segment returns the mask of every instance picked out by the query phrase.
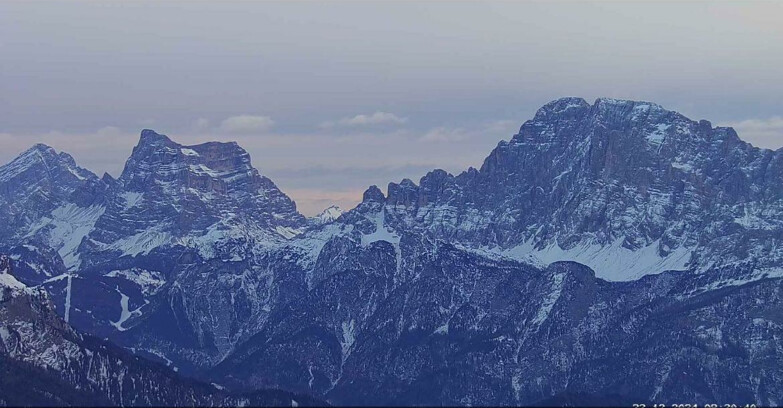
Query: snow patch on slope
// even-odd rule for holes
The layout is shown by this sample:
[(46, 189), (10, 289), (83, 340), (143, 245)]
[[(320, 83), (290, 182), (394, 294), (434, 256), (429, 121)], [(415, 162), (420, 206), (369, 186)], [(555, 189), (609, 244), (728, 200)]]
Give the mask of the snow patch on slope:
[(68, 171), (78, 179), (84, 181), (82, 180), (86, 180), (87, 178), (80, 174), (74, 169), (70, 167), (68, 167)]
[[(121, 313), (118, 321), (109, 323), (119, 331), (125, 331), (129, 329), (122, 326), (126, 321), (132, 317), (137, 316), (141, 316), (142, 314), (141, 310), (142, 306), (132, 311), (129, 310), (129, 297), (122, 292), (118, 289), (115, 290), (120, 294), (121, 298), (120, 301)], [(145, 305), (149, 303), (149, 301), (145, 300)]]
[(544, 298), (536, 316), (533, 318), (532, 323), (537, 326), (544, 322), (548, 317), (558, 299), (559, 299), (562, 292), (565, 274), (555, 274), (552, 278), (553, 280), (549, 294)]
[(139, 268), (133, 268), (126, 270), (114, 270), (104, 275), (105, 277), (116, 278), (123, 278), (137, 285), (145, 295), (155, 294), (166, 282), (159, 273), (155, 271), (151, 271)]
[(666, 133), (671, 126), (670, 124), (658, 124), (653, 132), (649, 133), (646, 137), (646, 139), (650, 144), (655, 145), (659, 145), (665, 140)]
[(135, 206), (141, 202), (144, 193), (129, 191), (127, 191), (120, 194), (120, 196), (124, 201), (124, 207), (126, 210), (131, 208)]
[(69, 272), (67, 274), (67, 281), (66, 294), (64, 312), (64, 318), (65, 322), (69, 322), (70, 310), (71, 306), (72, 284), (73, 275)]
[(302, 229), (293, 229), (295, 228), (280, 226), (275, 227), (275, 231), (283, 237), (287, 239), (290, 239), (302, 233)]
[(685, 172), (692, 173), (694, 170), (692, 165), (688, 163), (674, 162), (670, 165), (674, 168), (681, 170)]
[(13, 275), (6, 273), (0, 273), (0, 286), (13, 289), (24, 289), (28, 287), (16, 279)]
[(93, 230), (96, 222), (105, 211), (105, 207), (96, 205), (87, 207), (80, 207), (70, 202), (53, 210), (49, 216), (43, 218), (31, 227), (25, 238), (32, 237), (44, 228), (48, 228), (48, 244), (60, 254), (66, 267), (70, 270), (77, 270), (81, 263), (78, 252), (78, 248), (83, 238)]
[(121, 252), (123, 256), (136, 256), (140, 254), (146, 255), (154, 249), (158, 247), (162, 246), (171, 242), (172, 238), (171, 234), (165, 231), (161, 231), (154, 229), (149, 229), (128, 237), (123, 238), (114, 242), (106, 247), (106, 249), (113, 250), (117, 250)]
[(686, 270), (691, 257), (691, 249), (680, 247), (663, 258), (658, 254), (659, 242), (657, 241), (645, 247), (635, 250), (628, 249), (622, 246), (623, 239), (618, 239), (610, 245), (606, 246), (595, 244), (584, 243), (570, 249), (562, 249), (556, 242), (543, 249), (535, 249), (531, 241), (506, 250), (500, 251), (502, 255), (525, 262), (543, 266), (559, 261), (574, 261), (585, 265), (591, 268), (599, 278), (610, 281), (629, 281), (638, 279), (645, 275), (656, 274), (669, 270)]
[(355, 341), (356, 330), (355, 322), (352, 318), (350, 321), (346, 321), (341, 323), (342, 332), (341, 347), (342, 351), (343, 361), (345, 361), (350, 354), (352, 347)]
[(739, 217), (735, 217), (733, 221), (745, 228), (751, 230), (756, 230), (773, 231), (780, 226), (775, 223), (770, 220), (775, 218), (773, 216), (763, 218), (758, 216), (758, 214), (767, 215), (762, 212), (757, 210), (752, 212), (748, 211), (748, 207), (746, 205), (743, 211), (743, 215)]
[(32, 293), (32, 289), (28, 287), (23, 283), (19, 281), (12, 275), (6, 270), (0, 270), (0, 301), (4, 300), (4, 292), (3, 288), (10, 289), (12, 298), (14, 293)]
[(386, 241), (395, 245), (399, 245), (400, 240), (400, 236), (385, 227), (385, 215), (383, 211), (380, 211), (369, 218), (375, 222), (375, 232), (361, 236), (362, 246), (366, 246), (377, 241)]
[(302, 255), (298, 261), (301, 266), (305, 268), (311, 267), (317, 259), (323, 248), (328, 241), (335, 236), (348, 235), (353, 231), (354, 226), (350, 224), (333, 223), (324, 225), (318, 229), (309, 231), (288, 243)]
[(707, 285), (692, 290), (689, 295), (710, 291), (726, 287), (740, 286), (763, 279), (783, 278), (783, 268), (779, 267), (773, 267), (769, 268), (759, 268), (755, 269), (749, 274), (739, 277), (735, 277), (716, 280), (711, 282)]

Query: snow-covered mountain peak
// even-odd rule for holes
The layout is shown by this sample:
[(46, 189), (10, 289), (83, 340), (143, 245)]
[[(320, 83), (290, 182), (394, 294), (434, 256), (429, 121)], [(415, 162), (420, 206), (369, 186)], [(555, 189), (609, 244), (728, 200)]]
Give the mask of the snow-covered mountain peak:
[[(497, 405), (547, 404), (545, 398), (559, 392), (628, 388), (631, 396), (683, 389), (678, 381), (648, 375), (645, 362), (665, 360), (691, 371), (695, 382), (679, 397), (686, 401), (703, 388), (704, 371), (751, 373), (754, 380), (744, 385), (743, 395), (760, 395), (756, 383), (773, 384), (781, 348), (765, 347), (779, 337), (780, 327), (767, 318), (781, 308), (780, 281), (783, 269), (783, 153), (757, 149), (739, 140), (731, 129), (714, 127), (646, 102), (600, 99), (591, 104), (580, 98), (564, 98), (547, 104), (508, 142), (500, 142), (480, 167), (455, 175), (436, 169), (418, 179), (389, 183), (387, 196), (375, 185), (365, 191), (362, 203), (346, 214), (333, 207), (321, 213), (322, 224), (306, 221), (289, 198), (251, 166), (249, 155), (235, 143), (180, 144), (154, 132), (145, 130), (120, 179), (105, 178), (93, 186), (69, 173), (67, 158), (52, 159), (55, 167), (36, 165), (12, 183), (0, 183), (0, 201), (11, 209), (0, 215), (0, 224), (23, 233), (0, 235), (19, 261), (14, 272), (21, 282), (47, 289), (59, 313), (75, 326), (192, 374), (230, 380), (229, 387), (268, 385), (325, 395), (338, 404), (434, 405), (484, 401)], [(646, 334), (675, 343), (642, 342), (646, 347), (632, 347), (632, 358), (617, 357), (617, 345), (635, 345)], [(62, 367), (103, 367), (75, 352), (76, 359), (46, 358)], [(18, 316), (15, 332), (24, 334), (30, 314), (2, 315), (6, 302), (0, 302), (0, 322)], [(758, 364), (716, 363), (716, 356), (752, 355)], [(32, 357), (51, 355), (48, 343), (27, 349)], [(420, 395), (435, 384), (435, 395), (400, 400), (400, 395)], [(49, 149), (37, 147), (29, 161), (39, 163), (37, 153), (49, 158)], [(0, 332), (7, 351), (21, 343)], [(0, 273), (0, 285), (19, 286), (7, 273)], [(489, 381), (466, 387), (464, 378)], [(779, 387), (762, 391), (775, 399)], [(451, 353), (456, 345), (470, 353)], [(732, 376), (721, 383), (739, 383)], [(603, 369), (588, 363), (601, 360)]]
[(316, 224), (325, 224), (333, 221), (340, 217), (344, 212), (340, 207), (336, 205), (332, 205), (325, 209), (317, 215), (311, 218)]
[(130, 188), (139, 191), (158, 186), (179, 194), (193, 189), (204, 194), (209, 193), (224, 194), (233, 189), (246, 190), (254, 190), (254, 180), (260, 177), (257, 170), (252, 167), (249, 154), (234, 142), (211, 142), (195, 145), (183, 145), (175, 142), (166, 136), (150, 130), (144, 130), (126, 165), (120, 178), (121, 182)]
[[(90, 256), (101, 253), (92, 263), (106, 261), (104, 254), (120, 254), (129, 256), (148, 255), (153, 249), (175, 246), (196, 247), (204, 258), (217, 257), (215, 245), (225, 245), (227, 251), (246, 251), (248, 246), (257, 241), (266, 242), (294, 237), (306, 224), (305, 217), (298, 213), (294, 202), (251, 165), (250, 155), (235, 142), (210, 142), (194, 145), (183, 145), (153, 131), (145, 130), (128, 160), (121, 176), (110, 186), (105, 214), (98, 220), (83, 251), (88, 252)], [(230, 259), (237, 259), (239, 255), (231, 253)]]
[(39, 143), (33, 146), (22, 153), (10, 162), (0, 167), (0, 182), (7, 182), (14, 178), (19, 176), (32, 169), (39, 169), (43, 176), (50, 178), (62, 175), (75, 178), (79, 180), (85, 180), (88, 178), (97, 178), (94, 174), (84, 169), (77, 166), (73, 157), (63, 151), (59, 153), (53, 148), (45, 144)]
[(553, 115), (560, 115), (567, 114), (572, 115), (583, 111), (590, 108), (590, 104), (582, 98), (578, 97), (564, 97), (552, 101), (539, 108), (535, 115), (534, 120), (542, 120)]
[[(0, 238), (12, 240), (13, 245), (24, 239), (35, 239), (49, 242), (48, 237), (44, 237), (49, 231), (48, 226), (66, 206), (79, 207), (87, 207), (100, 204), (104, 187), (100, 179), (92, 173), (76, 165), (74, 159), (66, 153), (59, 153), (47, 145), (37, 144), (21, 154), (12, 161), (0, 168), (0, 207), (4, 209), (0, 214), (0, 222), (4, 227), (0, 234)], [(59, 249), (55, 244), (54, 249)]]
[[(544, 261), (573, 260), (592, 266), (603, 279), (626, 280), (669, 269), (699, 269), (746, 259), (750, 252), (770, 254), (756, 258), (768, 265), (783, 264), (783, 251), (775, 250), (777, 239), (768, 233), (783, 229), (769, 214), (781, 214), (783, 167), (781, 153), (755, 148), (739, 139), (731, 128), (714, 128), (707, 120), (695, 121), (650, 102), (600, 98), (591, 105), (580, 98), (561, 98), (543, 106), (532, 120), (526, 121), (510, 142), (501, 142), (487, 157), (480, 170), (467, 171), (455, 177), (438, 170), (423, 177), (418, 186), (410, 180), (390, 184), (388, 197), (383, 201), (388, 221), (399, 231), (426, 231), (439, 239), (468, 243), (472, 246), (495, 248), (521, 258), (531, 254)], [(758, 244), (741, 244), (751, 236)]]
[(666, 110), (661, 105), (646, 101), (623, 99), (605, 97), (601, 97), (594, 100), (593, 106), (600, 107), (606, 109), (618, 108), (645, 109), (649, 108), (659, 110)]
[(56, 150), (52, 147), (43, 143), (36, 143), (19, 156), (26, 156), (30, 154), (36, 153), (45, 154), (49, 154), (53, 155), (56, 154)]

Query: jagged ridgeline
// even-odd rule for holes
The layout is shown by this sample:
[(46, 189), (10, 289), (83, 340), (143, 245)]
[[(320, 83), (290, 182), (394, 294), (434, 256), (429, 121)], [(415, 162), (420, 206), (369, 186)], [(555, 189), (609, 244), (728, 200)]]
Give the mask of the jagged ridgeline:
[[(690, 119), (651, 103), (598, 98), (592, 105), (579, 98), (563, 98), (543, 106), (509, 141), (501, 141), (480, 167), (455, 175), (436, 169), (419, 180), (389, 184), (386, 194), (373, 185), (357, 207), (345, 213), (334, 207), (309, 220), (297, 212), (294, 202), (251, 165), (248, 153), (234, 143), (177, 144), (165, 136), (146, 129), (119, 177), (97, 176), (77, 166), (71, 156), (37, 144), (0, 170), (0, 223), (0, 248), (13, 261), (13, 285), (45, 293), (63, 329), (107, 339), (120, 352), (159, 363), (162, 368), (231, 390), (280, 389), (342, 405), (512, 405), (584, 403), (615, 406), (643, 402), (753, 403), (773, 406), (783, 403), (781, 285), (783, 274), (783, 151), (760, 150), (741, 140), (733, 130)], [(3, 335), (3, 358), (50, 372), (62, 371), (62, 358), (31, 360), (31, 351), (10, 354), (11, 335)], [(47, 355), (42, 345), (35, 355)]]

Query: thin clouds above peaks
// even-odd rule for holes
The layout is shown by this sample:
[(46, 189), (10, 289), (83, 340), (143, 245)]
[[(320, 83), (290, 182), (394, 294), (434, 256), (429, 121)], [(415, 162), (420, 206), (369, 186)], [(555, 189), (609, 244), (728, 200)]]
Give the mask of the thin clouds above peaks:
[(320, 128), (345, 127), (358, 127), (384, 125), (401, 125), (408, 122), (408, 118), (401, 117), (393, 113), (378, 111), (371, 114), (359, 114), (352, 117), (346, 117), (336, 121), (327, 121), (320, 124)]
[(236, 134), (259, 132), (263, 132), (271, 129), (275, 122), (268, 116), (249, 115), (240, 115), (227, 118), (222, 121), (219, 127), (219, 130), (229, 133)]

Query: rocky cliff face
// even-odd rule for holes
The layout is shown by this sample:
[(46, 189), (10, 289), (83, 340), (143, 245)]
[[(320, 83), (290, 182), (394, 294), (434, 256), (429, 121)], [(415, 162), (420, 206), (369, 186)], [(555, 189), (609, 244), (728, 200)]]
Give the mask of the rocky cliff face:
[(180, 145), (150, 130), (145, 130), (120, 176), (110, 189), (105, 211), (79, 250), (89, 257), (88, 266), (105, 263), (107, 257), (146, 255), (157, 248), (177, 246), (196, 249), (203, 258), (221, 256), (246, 257), (248, 248), (271, 241), (278, 242), (296, 235), (305, 224), (305, 218), (296, 211), (295, 204), (267, 178), (262, 176), (251, 165), (249, 155), (235, 143), (220, 143), (214, 142), (193, 146)]
[(564, 98), (543, 106), (509, 142), (501, 141), (479, 170), (471, 169), (456, 176), (438, 170), (425, 175), (417, 186), (410, 180), (389, 184), (386, 211), (395, 229), (423, 231), (437, 238), (463, 242), (519, 257), (531, 255), (546, 263), (557, 260), (575, 260), (591, 266), (600, 277), (612, 280), (627, 280), (669, 269), (706, 269), (711, 266), (752, 261), (762, 267), (779, 266), (783, 261), (779, 247), (783, 169), (783, 152), (758, 149), (740, 140), (732, 128), (713, 128), (708, 121), (696, 122), (652, 103), (599, 99), (592, 105), (579, 98)]
[[(137, 318), (154, 311), (161, 302), (169, 303), (177, 312), (164, 311), (163, 327), (172, 328), (172, 313), (185, 313), (184, 325), (176, 326), (176, 342), (168, 347), (179, 349), (184, 341), (190, 348), (195, 340), (195, 351), (188, 353), (187, 361), (194, 360), (204, 364), (222, 356), (237, 340), (246, 325), (255, 325), (245, 313), (251, 309), (256, 316), (264, 311), (266, 299), (255, 292), (266, 284), (266, 278), (251, 273), (246, 291), (238, 292), (234, 278), (201, 275), (191, 266), (212, 262), (218, 265), (230, 262), (252, 264), (253, 260), (284, 244), (305, 229), (308, 220), (296, 211), (295, 204), (269, 180), (252, 167), (249, 155), (235, 143), (208, 143), (186, 147), (150, 130), (145, 130), (119, 178), (99, 178), (75, 166), (71, 157), (40, 144), (1, 169), (0, 191), (10, 191), (9, 203), (26, 196), (25, 208), (27, 220), (0, 242), (0, 246), (19, 262), (19, 279), (28, 284), (45, 286), (52, 296), (56, 308), (69, 323), (103, 337), (121, 337)], [(51, 175), (39, 198), (20, 191), (27, 180)], [(217, 320), (226, 326), (219, 339), (213, 336)], [(210, 286), (220, 297), (202, 297), (202, 290)], [(148, 353), (160, 354), (159, 347), (148, 345)], [(57, 172), (48, 169), (52, 162), (63, 168)], [(202, 322), (207, 314), (215, 321)], [(147, 339), (157, 344), (160, 338)], [(122, 344), (136, 344), (134, 339)]]
[(594, 270), (575, 262), (556, 262), (541, 268), (487, 251), (428, 238), (426, 234), (395, 231), (384, 215), (385, 203), (369, 200), (345, 216), (351, 227), (335, 226), (314, 260), (308, 262), (308, 251), (299, 252), (302, 276), (308, 290), (278, 302), (256, 334), (240, 344), (211, 374), (234, 386), (277, 386), (284, 383), (289, 389), (313, 392), (339, 404), (468, 405), (472, 404), (517, 405), (576, 403), (618, 406), (640, 401), (710, 400), (715, 401), (746, 400), (775, 405), (780, 384), (774, 368), (783, 357), (778, 351), (781, 326), (774, 316), (781, 305), (781, 279), (755, 272), (743, 265), (699, 271), (671, 271), (628, 282), (611, 282), (596, 278)]
[[(781, 151), (759, 150), (740, 140), (733, 130), (695, 121), (651, 103), (600, 99), (592, 104), (578, 98), (564, 98), (545, 105), (508, 141), (501, 141), (481, 166), (455, 176), (437, 169), (415, 182), (390, 183), (386, 195), (374, 185), (365, 192), (363, 202), (352, 211), (305, 220), (286, 196), (251, 166), (246, 152), (234, 144), (214, 143), (186, 147), (146, 130), (120, 177), (75, 184), (41, 212), (25, 210), (31, 221), (20, 225), (0, 241), (19, 265), (19, 281), (46, 289), (58, 312), (78, 328), (183, 372), (236, 389), (272, 387), (322, 396), (335, 403), (366, 405), (559, 404), (577, 401), (616, 405), (646, 401), (779, 404), (783, 385), (777, 369), (781, 362), (780, 286), (783, 269), (781, 254)], [(50, 208), (66, 208), (65, 217), (55, 218)], [(14, 189), (13, 183), (0, 182), (0, 192)], [(75, 238), (52, 240), (66, 230)]]
[(104, 186), (100, 179), (92, 173), (76, 165), (74, 159), (65, 152), (58, 153), (49, 146), (37, 144), (6, 165), (0, 167), (0, 206), (4, 209), (0, 214), (0, 221), (4, 226), (1, 233), (3, 244), (36, 241), (57, 251), (66, 264), (77, 267), (79, 263), (77, 249), (81, 239), (102, 212), (102, 194)]
[(293, 404), (318, 405), (323, 403), (301, 395), (272, 390), (262, 390), (250, 393), (231, 394), (216, 384), (209, 385), (182, 378), (164, 366), (146, 361), (111, 344), (76, 332), (57, 315), (45, 290), (41, 288), (30, 288), (16, 279), (13, 273), (12, 261), (7, 255), (0, 255), (0, 363), (0, 402), (4, 405), (56, 405), (93, 406), (97, 405), (140, 406), (236, 406), (240, 405), (289, 406)]

